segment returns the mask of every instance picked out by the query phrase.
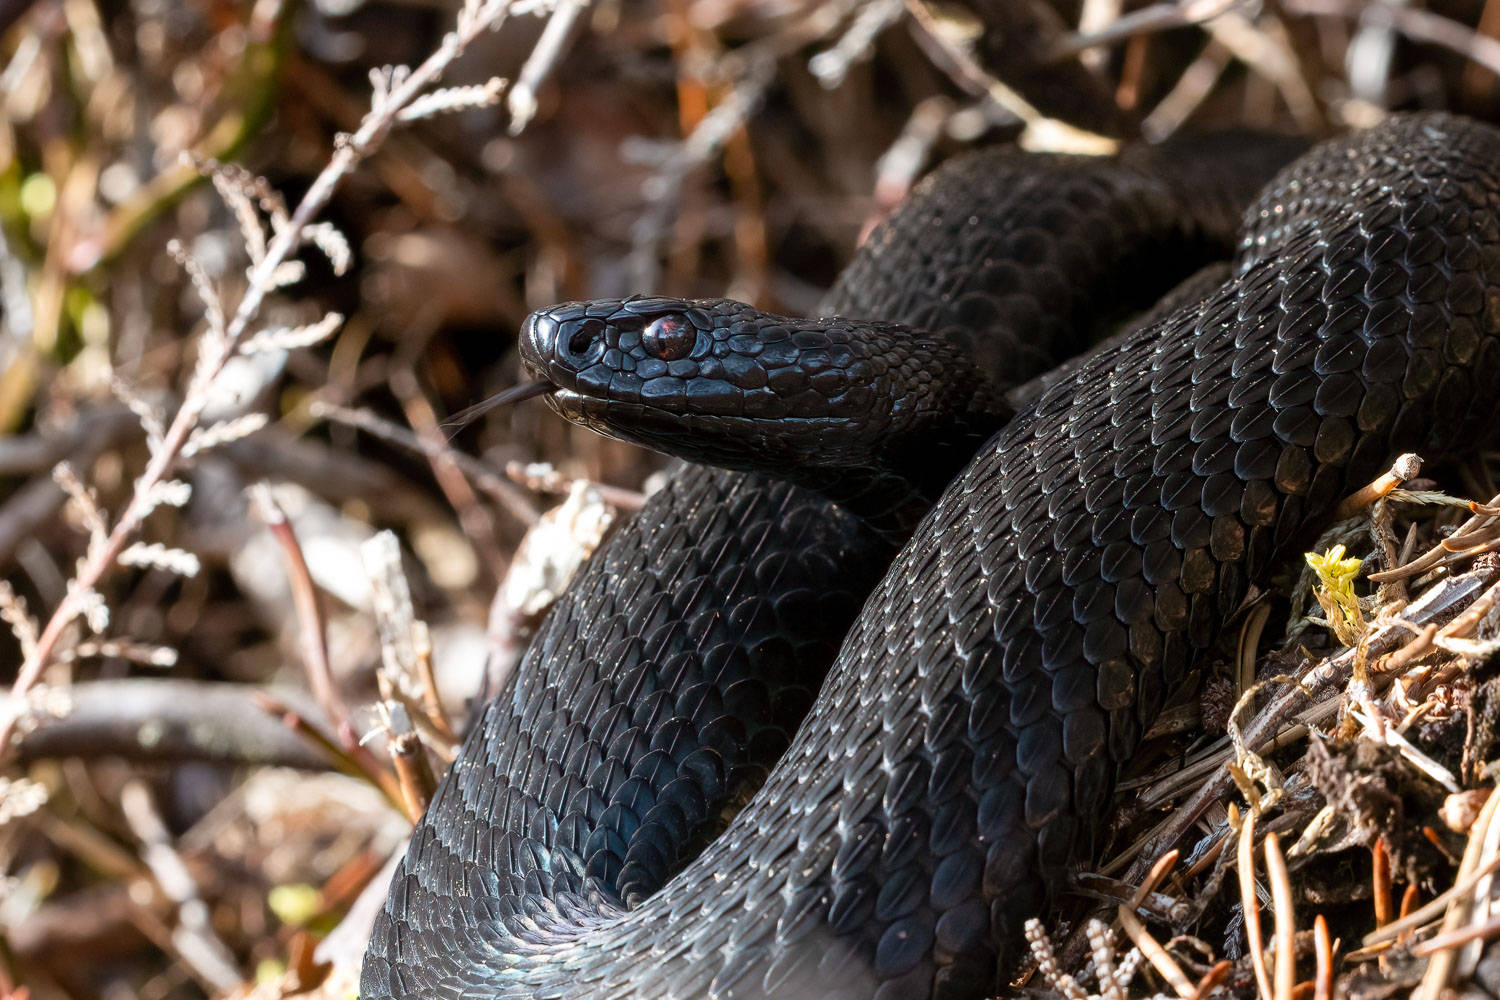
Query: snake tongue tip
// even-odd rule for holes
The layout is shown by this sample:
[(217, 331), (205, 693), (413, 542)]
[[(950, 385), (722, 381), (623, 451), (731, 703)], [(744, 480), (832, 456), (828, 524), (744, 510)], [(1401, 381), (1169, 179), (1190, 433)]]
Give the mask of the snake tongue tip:
[(454, 433), (469, 425), (482, 415), (495, 408), (515, 403), (554, 391), (555, 387), (551, 382), (538, 379), (523, 382), (493, 395), (450, 416), (442, 425)]

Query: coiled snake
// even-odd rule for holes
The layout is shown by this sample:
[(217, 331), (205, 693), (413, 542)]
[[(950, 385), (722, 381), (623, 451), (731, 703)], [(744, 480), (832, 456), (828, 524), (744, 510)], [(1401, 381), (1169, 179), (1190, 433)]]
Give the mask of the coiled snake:
[[(734, 303), (645, 299), (566, 305), (531, 317), (522, 353), (561, 411), (615, 434), (732, 465), (792, 470), (803, 485), (691, 466), (596, 554), (500, 695), (488, 705), (414, 836), (375, 929), (361, 979), (364, 997), (977, 997), (993, 992), (1025, 919), (1044, 912), (1061, 874), (1086, 857), (1116, 776), (1165, 696), (1245, 595), (1347, 492), (1405, 449), (1431, 455), (1494, 438), (1500, 386), (1500, 132), (1451, 116), (1423, 113), (1323, 144), (1279, 173), (1247, 213), (1231, 275), (1196, 299), (1086, 357), (1010, 415), (1003, 392), (1079, 348), (1092, 320), (1172, 284), (1232, 237), (1234, 213), (1270, 168), (1232, 169), (1249, 147), (1080, 161), (982, 152), (937, 172), (871, 240), (835, 288), (828, 312), (882, 322), (771, 318)], [(883, 575), (889, 554), (933, 493), (941, 494)]]

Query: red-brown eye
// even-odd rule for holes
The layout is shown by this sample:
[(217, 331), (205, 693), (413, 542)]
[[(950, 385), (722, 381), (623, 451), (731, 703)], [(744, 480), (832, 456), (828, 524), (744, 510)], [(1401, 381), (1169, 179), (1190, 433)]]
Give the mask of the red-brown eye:
[(696, 329), (685, 317), (673, 314), (659, 317), (651, 322), (642, 332), (642, 346), (651, 357), (666, 361), (677, 360), (688, 356), (696, 343)]

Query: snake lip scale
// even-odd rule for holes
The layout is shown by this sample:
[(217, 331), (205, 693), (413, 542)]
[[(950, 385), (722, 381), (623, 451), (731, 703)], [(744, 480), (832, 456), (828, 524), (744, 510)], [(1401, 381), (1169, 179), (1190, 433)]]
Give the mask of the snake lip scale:
[[(974, 1000), (994, 993), (1019, 950), (1024, 920), (1045, 913), (1063, 876), (1092, 855), (1116, 777), (1165, 700), (1249, 589), (1321, 527), (1339, 498), (1409, 450), (1431, 457), (1497, 440), (1500, 411), (1500, 131), (1450, 115), (1423, 112), (1325, 143), (1276, 172), (1293, 153), (1270, 140), (1218, 149), (1128, 150), (1112, 161), (980, 151), (937, 169), (859, 251), (825, 304), (829, 319), (772, 318), (727, 301), (611, 300), (546, 309), (529, 321), (521, 346), (535, 375), (589, 399), (650, 336), (650, 364), (618, 380), (622, 406), (552, 393), (553, 405), (611, 433), (740, 471), (688, 466), (603, 545), (547, 619), (522, 664), (483, 711), (414, 834), (373, 932), (360, 983), (364, 997), (686, 1000), (770, 997)], [(1166, 288), (1233, 247), (1232, 266), (1171, 295), (1143, 327), (1113, 339), (1010, 404), (1005, 393), (1078, 352), (1094, 318)], [(942, 483), (931, 473), (978, 440), (977, 454)], [(692, 385), (711, 359), (734, 392)], [(775, 374), (791, 395), (761, 394)], [(924, 450), (906, 435), (947, 438)]]

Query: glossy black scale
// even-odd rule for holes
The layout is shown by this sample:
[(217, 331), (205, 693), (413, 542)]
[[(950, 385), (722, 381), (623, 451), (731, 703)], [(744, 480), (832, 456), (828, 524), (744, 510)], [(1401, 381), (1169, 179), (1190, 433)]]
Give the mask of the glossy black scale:
[[(863, 606), (805, 722), (752, 801), (684, 868), (661, 847), (734, 778), (731, 767), (689, 766), (694, 754), (734, 755), (745, 742), (713, 736), (659, 774), (692, 781), (672, 803), (685, 814), (649, 818), (665, 796), (634, 770), (656, 737), (630, 731), (635, 717), (613, 707), (618, 674), (601, 670), (589, 637), (596, 628), (625, 643), (650, 641), (632, 612), (590, 606), (591, 593), (652, 600), (642, 572), (674, 592), (673, 556), (607, 545), (545, 633), (566, 638), (543, 649), (489, 710), (417, 833), (372, 942), (363, 984), (365, 995), (515, 997), (985, 996), (1026, 918), (1044, 910), (1055, 878), (1086, 849), (1115, 777), (1166, 694), (1250, 583), (1348, 488), (1375, 473), (1396, 451), (1475, 442), (1494, 424), (1500, 369), (1500, 134), (1446, 115), (1407, 116), (1313, 152), (1277, 181), (1251, 215), (1235, 277), (1163, 321), (1111, 345), (1051, 382), (954, 481)], [(633, 528), (638, 546), (655, 524), (762, 522), (722, 500), (680, 519), (709, 480), (688, 478)], [(555, 781), (579, 781), (566, 817), (570, 837), (599, 845), (580, 854), (566, 850), (540, 800)], [(587, 779), (564, 775), (548, 734), (574, 725)], [(666, 672), (631, 673), (645, 651), (628, 651), (620, 665), (641, 698)], [(775, 490), (761, 481), (719, 473), (714, 490)], [(734, 683), (758, 679), (731, 648), (719, 653)], [(1393, 338), (1409, 359), (1402, 369), (1370, 353)], [(1306, 409), (1278, 431), (1276, 398)], [(680, 665), (689, 687), (703, 668)]]

